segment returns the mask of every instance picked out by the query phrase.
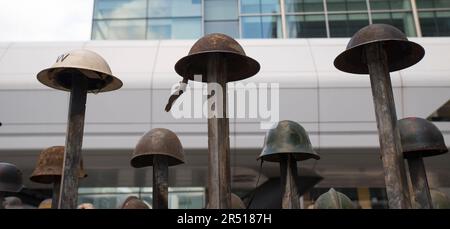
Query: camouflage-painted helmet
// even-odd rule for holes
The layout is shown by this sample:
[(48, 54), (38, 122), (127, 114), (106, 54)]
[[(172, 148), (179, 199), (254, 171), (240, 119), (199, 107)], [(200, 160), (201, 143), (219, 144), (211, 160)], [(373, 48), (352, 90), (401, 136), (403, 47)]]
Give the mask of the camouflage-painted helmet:
[(444, 193), (440, 191), (433, 189), (431, 189), (430, 192), (432, 200), (433, 208), (436, 209), (450, 209), (450, 198)]
[(264, 147), (258, 159), (261, 159), (265, 161), (278, 162), (281, 154), (292, 154), (296, 161), (300, 161), (305, 160), (313, 158), (319, 161), (320, 157), (313, 149), (310, 140), (306, 131), (301, 125), (293, 121), (288, 120), (284, 120), (279, 122), (270, 129), (266, 134), (264, 142)]
[(141, 200), (138, 198), (134, 196), (129, 196), (123, 203), (120, 208), (123, 209), (149, 209), (151, 208), (145, 201)]
[(113, 76), (110, 68), (106, 61), (98, 54), (92, 51), (84, 49), (80, 49), (78, 50), (74, 50), (59, 56), (54, 64), (49, 68), (45, 69), (38, 73), (37, 78), (41, 83), (49, 87), (60, 90), (69, 91), (71, 90), (72, 79), (72, 75), (80, 75), (86, 77), (88, 82), (88, 92), (105, 92), (119, 89), (124, 84), (117, 77)]
[(175, 133), (167, 129), (163, 128), (155, 128), (145, 134), (139, 141), (133, 153), (131, 161), (131, 165), (136, 168), (139, 168), (153, 165), (153, 156), (156, 155), (167, 156), (169, 166), (177, 165), (183, 163), (184, 163), (184, 153), (183, 148), (179, 139)]
[[(63, 172), (64, 154), (64, 146), (53, 146), (43, 150), (40, 154), (35, 168), (31, 176), (30, 175), (30, 180), (34, 182), (39, 183), (49, 184), (54, 182), (60, 180)], [(83, 178), (88, 177), (84, 170), (83, 166), (83, 162), (81, 159), (79, 173), (78, 177)]]
[(231, 193), (231, 208), (234, 209), (245, 209), (246, 207), (244, 203), (241, 198), (237, 195), (233, 193)]
[(329, 191), (319, 196), (314, 205), (315, 210), (316, 209), (354, 209), (355, 207), (353, 203), (347, 196), (340, 192), (335, 191), (332, 187)]
[(424, 157), (438, 155), (448, 152), (448, 150), (445, 144), (443, 136), (439, 129), (431, 122), (421, 118), (413, 117), (408, 117), (410, 118), (405, 118), (398, 121), (398, 126), (401, 138), (402, 147), (403, 153), (405, 158)]
[(0, 162), (0, 192), (18, 192), (22, 189), (23, 185), (22, 180), (22, 173), (15, 165), (8, 163)]

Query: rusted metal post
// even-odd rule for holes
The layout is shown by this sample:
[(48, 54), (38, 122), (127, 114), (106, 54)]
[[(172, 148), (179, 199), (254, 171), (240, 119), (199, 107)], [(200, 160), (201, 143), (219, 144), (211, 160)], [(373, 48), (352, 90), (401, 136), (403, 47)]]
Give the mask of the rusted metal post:
[(210, 55), (207, 64), (207, 69), (208, 91), (210, 94), (208, 98), (209, 118), (208, 116), (208, 149), (209, 155), (208, 192), (209, 208), (214, 209), (227, 209), (231, 208), (230, 165), (229, 123), (227, 112), (227, 68), (226, 61), (221, 53), (215, 53)]
[(285, 155), (280, 155), (280, 172), (281, 176), (282, 198), (282, 209), (300, 209), (300, 200), (297, 185), (297, 163), (293, 156), (289, 154)]
[(58, 208), (59, 198), (60, 191), (61, 185), (61, 181), (59, 180), (55, 180), (55, 182), (53, 184), (52, 202), (51, 207), (52, 209), (56, 209)]
[(416, 205), (415, 207), (421, 209), (433, 209), (431, 195), (429, 189), (426, 173), (425, 167), (423, 162), (423, 158), (419, 157), (412, 157), (407, 159), (413, 191)]
[(72, 77), (72, 85), (71, 89), (68, 119), (68, 123), (66, 137), (65, 151), (63, 169), (63, 175), (61, 181), (60, 195), (60, 200), (58, 205), (60, 209), (74, 209), (77, 207), (78, 189), (78, 178), (80, 166), (80, 161), (82, 157), (81, 153), (83, 137), (85, 113), (87, 94), (87, 80), (85, 76), (73, 74)]
[(394, 99), (387, 61), (387, 56), (382, 43), (370, 43), (365, 45), (365, 54), (370, 77), (372, 91), (377, 123), (380, 145), (381, 153), (385, 176), (386, 189), (389, 201), (389, 207), (395, 209), (410, 208), (411, 204), (409, 196), (406, 174), (401, 147), (400, 136), (397, 126), (397, 120)]
[(166, 156), (160, 155), (154, 155), (153, 158), (153, 209), (168, 209), (168, 160)]

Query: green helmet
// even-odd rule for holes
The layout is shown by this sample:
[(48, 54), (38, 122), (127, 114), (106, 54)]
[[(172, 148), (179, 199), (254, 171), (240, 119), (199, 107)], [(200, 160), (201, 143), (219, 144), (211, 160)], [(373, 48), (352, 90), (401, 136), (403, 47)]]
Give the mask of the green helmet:
[(450, 209), (450, 200), (446, 194), (440, 191), (431, 189), (430, 192), (434, 209)]
[(314, 205), (315, 210), (316, 209), (355, 209), (355, 207), (353, 203), (347, 196), (340, 192), (335, 191), (332, 187), (329, 191), (319, 196)]
[(281, 154), (293, 154), (295, 160), (300, 161), (305, 160), (313, 158), (319, 161), (320, 157), (313, 149), (310, 140), (306, 131), (301, 125), (293, 121), (288, 120), (284, 120), (279, 122), (270, 129), (265, 136), (264, 147), (258, 159), (261, 159), (265, 161), (278, 162)]

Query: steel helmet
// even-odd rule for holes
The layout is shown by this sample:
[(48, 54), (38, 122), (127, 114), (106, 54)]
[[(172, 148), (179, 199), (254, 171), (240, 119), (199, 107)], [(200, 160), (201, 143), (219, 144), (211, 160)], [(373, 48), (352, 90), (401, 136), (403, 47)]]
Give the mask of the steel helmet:
[(266, 134), (264, 142), (264, 147), (258, 159), (261, 159), (265, 161), (279, 162), (279, 158), (280, 154), (284, 154), (288, 153), (293, 155), (296, 160), (299, 161), (305, 160), (313, 158), (319, 161), (320, 157), (313, 149), (310, 140), (306, 131), (301, 125), (293, 121), (288, 120), (284, 120), (279, 122), (272, 127)]
[(234, 209), (245, 209), (246, 207), (244, 203), (240, 197), (233, 193), (231, 193), (231, 208)]
[(49, 198), (44, 200), (39, 204), (38, 208), (41, 209), (51, 209), (52, 207), (52, 200), (53, 199)]
[[(30, 180), (34, 182), (39, 183), (49, 184), (54, 182), (60, 180), (63, 172), (64, 154), (64, 146), (53, 146), (43, 150), (40, 154), (37, 162), (36, 167), (31, 176)], [(82, 161), (81, 159), (79, 173), (79, 178), (83, 178), (88, 177), (84, 170)]]
[(145, 134), (139, 141), (133, 153), (131, 161), (131, 165), (136, 168), (139, 168), (153, 165), (153, 155), (162, 155), (167, 157), (169, 166), (177, 165), (183, 163), (184, 163), (184, 153), (183, 148), (179, 139), (175, 133), (167, 129), (161, 128), (155, 128)]
[(134, 196), (129, 196), (124, 202), (121, 206), (120, 208), (123, 209), (151, 209), (151, 208), (145, 201), (141, 200)]
[[(226, 57), (227, 81), (228, 82), (246, 79), (256, 74), (260, 69), (259, 63), (255, 60), (247, 56), (246, 55), (241, 45), (234, 39), (224, 34), (218, 33), (212, 33), (200, 38), (192, 47), (189, 52), (189, 54), (178, 61), (175, 66), (175, 71), (181, 76), (190, 80), (194, 80), (194, 75), (199, 74), (206, 74), (206, 65), (207, 61), (211, 56), (213, 54), (220, 54)], [(207, 82), (207, 78), (203, 78), (202, 81)]]
[(424, 157), (438, 155), (448, 152), (448, 150), (445, 144), (443, 136), (439, 129), (431, 122), (421, 118), (409, 117), (410, 118), (405, 118), (398, 121), (398, 126), (401, 138), (402, 147), (405, 158)]
[(430, 189), (430, 192), (432, 200), (433, 208), (436, 209), (450, 209), (450, 200), (446, 194), (440, 191), (434, 189)]
[(334, 61), (334, 66), (338, 69), (344, 72), (359, 74), (368, 74), (368, 67), (365, 59), (364, 48), (367, 44), (375, 43), (379, 43), (383, 44), (387, 56), (388, 62), (387, 64), (390, 72), (391, 72), (403, 69), (413, 65), (420, 61), (423, 57), (425, 53), (423, 47), (416, 43), (409, 41), (404, 33), (395, 27), (390, 25), (382, 24), (371, 24), (361, 29), (353, 35), (347, 46), (346, 50), (336, 57)]
[(22, 173), (15, 165), (8, 163), (0, 162), (0, 192), (20, 192), (23, 186), (22, 179)]
[(71, 77), (74, 73), (88, 78), (88, 92), (103, 92), (116, 90), (122, 87), (123, 83), (117, 77), (113, 76), (110, 68), (106, 61), (98, 54), (92, 51), (84, 49), (80, 49), (78, 50), (74, 50), (59, 56), (54, 64), (49, 68), (43, 70), (38, 73), (37, 78), (40, 82), (49, 87), (60, 90), (70, 91), (71, 87)]
[(319, 196), (314, 205), (314, 209), (355, 209), (355, 207), (353, 203), (347, 196), (340, 192), (335, 191), (332, 187), (329, 191)]

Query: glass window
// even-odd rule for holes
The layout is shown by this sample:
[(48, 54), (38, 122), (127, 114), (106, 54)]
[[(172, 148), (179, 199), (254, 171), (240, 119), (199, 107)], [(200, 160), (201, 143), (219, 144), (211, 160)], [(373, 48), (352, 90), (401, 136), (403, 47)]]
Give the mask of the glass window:
[(285, 6), (286, 12), (323, 12), (324, 10), (323, 0), (285, 0)]
[(421, 12), (419, 13), (420, 23), (423, 37), (424, 36), (450, 36), (450, 11), (437, 11), (433, 12)]
[(351, 37), (356, 32), (363, 27), (369, 24), (368, 14), (330, 14), (328, 17), (329, 20), (330, 34), (331, 37)]
[(411, 9), (411, 7), (410, 0), (371, 0), (369, 1), (371, 10), (382, 10), (401, 9)]
[(373, 13), (372, 16), (372, 22), (375, 23), (389, 24), (392, 25), (401, 30), (408, 36), (416, 36), (416, 33), (412, 13), (400, 12), (396, 12), (398, 13)]
[(248, 13), (254, 14), (267, 13), (279, 13), (280, 9), (279, 0), (241, 0), (241, 13), (245, 14)]
[(450, 1), (448, 0), (416, 0), (417, 7), (420, 9), (421, 8), (450, 8)]
[(178, 17), (197, 16), (201, 16), (201, 0), (148, 0), (148, 17), (152, 18), (157, 17)]
[(242, 28), (242, 32), (241, 37), (244, 38), (276, 38), (281, 37), (281, 16), (247, 16), (245, 17), (241, 17)]
[(172, 18), (170, 19), (149, 19), (148, 24), (147, 39), (198, 39), (201, 35), (201, 18)]
[(133, 20), (94, 20), (93, 24), (92, 35), (92, 39), (97, 40), (127, 40), (134, 39), (136, 40), (141, 39), (145, 39), (145, 20), (139, 20), (135, 19)]
[(234, 20), (238, 19), (238, 1), (236, 0), (206, 0), (204, 1), (205, 7), (204, 11), (205, 13), (205, 20)]
[(321, 14), (322, 15), (304, 15), (286, 16), (287, 23), (288, 35), (289, 38), (300, 38), (323, 37), (327, 37), (326, 27), (325, 20), (325, 16)]
[(239, 25), (237, 20), (233, 21), (213, 21), (205, 22), (205, 34), (216, 33), (221, 33), (225, 34), (234, 38), (239, 38)]
[(146, 8), (147, 0), (96, 0), (94, 10), (94, 19), (127, 18), (146, 18)]
[(367, 7), (366, 0), (327, 0), (327, 10), (330, 11), (348, 11), (363, 10), (367, 10)]

